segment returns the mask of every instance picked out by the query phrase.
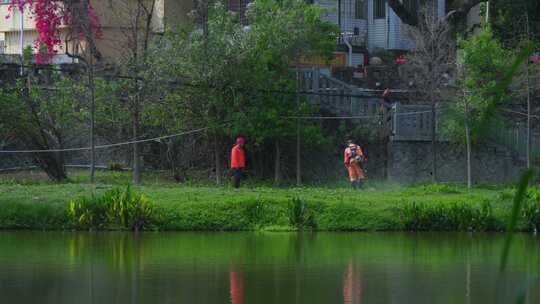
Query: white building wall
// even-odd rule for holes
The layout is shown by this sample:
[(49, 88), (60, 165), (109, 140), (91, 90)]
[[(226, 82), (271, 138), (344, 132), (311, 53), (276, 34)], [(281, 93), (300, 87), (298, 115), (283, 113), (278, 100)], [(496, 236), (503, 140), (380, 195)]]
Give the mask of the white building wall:
[(388, 49), (396, 50), (397, 49), (402, 49), (403, 45), (403, 37), (401, 29), (403, 24), (399, 18), (389, 6), (388, 8), (388, 22), (389, 26), (388, 33), (389, 37), (388, 38)]
[[(20, 34), (17, 30), (12, 32), (5, 32), (5, 42), (6, 46), (5, 50), (5, 54), (21, 54), (20, 47)], [(24, 47), (25, 48), (29, 46), (34, 48), (34, 42), (37, 37), (37, 31), (33, 30), (25, 30), (23, 39)]]
[[(395, 50), (411, 50), (415, 47), (413, 43), (408, 37), (408, 32), (410, 27), (406, 24), (402, 23), (396, 14), (390, 8), (390, 41), (388, 49)], [(436, 13), (439, 18), (444, 18), (446, 9), (445, 0), (435, 0), (434, 13)]]
[(353, 53), (352, 56), (352, 66), (357, 67), (355, 66), (363, 65), (364, 63), (364, 54), (360, 53)]
[[(354, 32), (354, 28), (358, 28), (359, 32), (367, 34), (367, 48), (371, 50), (375, 48), (382, 48), (392, 50), (410, 50), (414, 47), (407, 36), (408, 26), (402, 22), (386, 2), (386, 18), (374, 19), (374, 0), (366, 0), (367, 11), (366, 19), (355, 19), (355, 0), (342, 0), (341, 7), (341, 32)], [(327, 10), (322, 17), (326, 20), (338, 24), (338, 0), (317, 0), (314, 2)], [(436, 0), (436, 6), (434, 9), (440, 18), (444, 17), (446, 8), (445, 4), (445, 0)]]
[[(359, 32), (362, 33), (367, 31), (367, 20), (363, 19), (355, 19), (355, 0), (342, 0), (341, 5), (341, 32), (346, 33), (353, 33), (355, 28), (358, 28)], [(338, 0), (316, 0), (315, 3), (319, 5), (327, 11), (321, 15), (323, 19), (333, 23), (338, 24)]]
[[(373, 0), (368, 0), (368, 40), (367, 47), (368, 49), (379, 48), (387, 48), (387, 19), (374, 19), (374, 4)], [(387, 8), (388, 11), (388, 5)]]

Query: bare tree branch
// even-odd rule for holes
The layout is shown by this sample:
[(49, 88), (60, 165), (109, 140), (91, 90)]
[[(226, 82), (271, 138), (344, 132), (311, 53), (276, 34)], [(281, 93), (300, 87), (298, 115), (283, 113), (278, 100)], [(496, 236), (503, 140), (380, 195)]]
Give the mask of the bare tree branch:
[[(401, 0), (388, 0), (388, 4), (403, 23), (416, 27), (419, 26), (418, 12), (410, 12)], [(451, 8), (452, 15), (452, 20), (456, 21), (466, 19), (468, 14), (472, 8), (482, 2), (484, 2), (487, 0), (465, 0), (456, 7)], [(436, 0), (431, 0), (431, 2), (438, 1)]]

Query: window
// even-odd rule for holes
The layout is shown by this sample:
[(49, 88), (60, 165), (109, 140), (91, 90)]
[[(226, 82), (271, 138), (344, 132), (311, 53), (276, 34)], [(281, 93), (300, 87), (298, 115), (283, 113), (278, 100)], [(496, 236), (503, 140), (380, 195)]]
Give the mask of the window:
[(374, 18), (377, 19), (381, 19), (386, 18), (386, 0), (374, 0)]
[(365, 1), (363, 0), (355, 0), (355, 19), (365, 19)]
[(419, 0), (403, 0), (403, 4), (407, 11), (412, 14), (415, 15), (418, 13), (419, 5)]

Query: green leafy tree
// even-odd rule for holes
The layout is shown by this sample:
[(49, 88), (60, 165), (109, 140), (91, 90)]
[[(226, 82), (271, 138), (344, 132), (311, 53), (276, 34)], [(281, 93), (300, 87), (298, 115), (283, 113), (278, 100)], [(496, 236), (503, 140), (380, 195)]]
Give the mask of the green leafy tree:
[[(53, 74), (48, 77), (34, 77), (30, 74), (19, 80), (15, 88), (5, 88), (0, 91), (0, 120), (4, 124), (0, 132), (2, 138), (11, 138), (11, 143), (15, 147), (27, 150), (53, 150), (64, 149), (77, 139), (83, 126), (84, 114), (83, 105), (79, 102), (80, 98), (73, 89), (73, 81), (58, 74)], [(52, 152), (34, 153), (30, 155), (35, 164), (43, 170), (51, 180), (62, 181), (68, 177), (64, 167), (65, 161), (64, 152)]]
[[(163, 78), (161, 85), (169, 86), (166, 80), (175, 79), (186, 83), (173, 91), (173, 95), (165, 99), (175, 104), (177, 114), (183, 119), (174, 121), (175, 127), (191, 128), (203, 126), (209, 127), (208, 135), (213, 145), (217, 182), (220, 182), (224, 143), (226, 139), (238, 134), (247, 135), (266, 150), (260, 153), (263, 157), (274, 154), (276, 180), (280, 174), (279, 168), (282, 146), (296, 134), (296, 120), (291, 118), (310, 111), (304, 100), (296, 99), (294, 95), (275, 93), (281, 91), (295, 91), (297, 78), (291, 68), (301, 56), (330, 55), (335, 45), (335, 26), (320, 20), (321, 11), (319, 7), (297, 0), (284, 1), (262, 0), (250, 4), (247, 11), (249, 26), (243, 26), (235, 15), (227, 11), (221, 3), (210, 6), (206, 23), (201, 30), (188, 28), (178, 33), (169, 33), (157, 46), (153, 55), (155, 70), (151, 71), (154, 79)], [(313, 135), (313, 127), (305, 125), (301, 131)], [(270, 145), (274, 147), (275, 153), (268, 153), (265, 148)]]
[(445, 122), (445, 132), (450, 138), (459, 143), (465, 143), (467, 150), (467, 183), (470, 188), (472, 184), (471, 161), (472, 145), (480, 141), (499, 120), (496, 109), (507, 100), (509, 95), (508, 87), (510, 79), (516, 74), (513, 67), (517, 64), (511, 59), (515, 56), (509, 51), (503, 48), (500, 42), (494, 36), (492, 30), (486, 26), (479, 34), (460, 42), (460, 53), (458, 57), (459, 82), (460, 94), (447, 116)]
[(512, 47), (516, 47), (521, 43), (520, 39), (516, 39), (516, 33), (523, 33), (527, 27), (532, 35), (528, 38), (540, 43), (540, 1), (534, 0), (490, 0), (490, 11), (489, 22), (496, 37), (500, 39), (505, 46)]

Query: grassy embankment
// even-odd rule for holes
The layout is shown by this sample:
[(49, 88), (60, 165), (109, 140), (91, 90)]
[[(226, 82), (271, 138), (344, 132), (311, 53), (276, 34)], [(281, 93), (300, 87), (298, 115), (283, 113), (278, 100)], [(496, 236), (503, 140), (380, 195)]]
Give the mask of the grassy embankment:
[[(138, 228), (165, 230), (284, 230), (307, 229), (332, 231), (419, 230), (499, 231), (504, 229), (511, 207), (512, 189), (476, 188), (470, 191), (461, 186), (453, 185), (431, 185), (404, 187), (385, 185), (373, 185), (362, 191), (354, 191), (344, 187), (325, 188), (321, 187), (290, 188), (262, 187), (251, 186), (237, 190), (227, 187), (195, 186), (185, 186), (159, 182), (148, 182), (132, 190), (144, 195), (150, 205), (138, 210), (136, 198), (133, 207), (115, 201), (119, 200), (112, 197), (96, 200), (102, 202), (109, 200), (117, 203), (95, 203), (93, 197), (103, 197), (104, 193), (115, 187), (125, 188), (123, 176), (100, 176), (103, 183), (93, 186), (76, 179), (76, 183), (55, 184), (44, 182), (25, 183), (0, 181), (0, 229), (131, 229), (136, 221)], [(526, 209), (520, 217), (519, 230), (532, 230), (540, 224), (540, 192), (531, 189)], [(69, 212), (71, 200), (79, 201), (79, 212)]]

